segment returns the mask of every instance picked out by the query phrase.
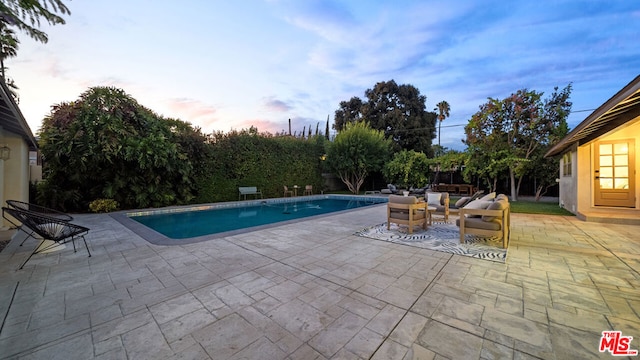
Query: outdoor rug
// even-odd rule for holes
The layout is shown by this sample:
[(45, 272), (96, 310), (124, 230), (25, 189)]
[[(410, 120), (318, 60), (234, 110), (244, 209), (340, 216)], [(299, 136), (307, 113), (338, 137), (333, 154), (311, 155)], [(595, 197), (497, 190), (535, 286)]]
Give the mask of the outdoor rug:
[(489, 238), (472, 235), (465, 235), (465, 244), (461, 244), (459, 238), (459, 229), (455, 224), (434, 222), (426, 231), (416, 227), (413, 234), (409, 234), (406, 226), (399, 227), (397, 224), (392, 224), (388, 231), (386, 222), (359, 231), (354, 235), (380, 240), (454, 254), (505, 263), (507, 250), (502, 248), (502, 241), (495, 238)]

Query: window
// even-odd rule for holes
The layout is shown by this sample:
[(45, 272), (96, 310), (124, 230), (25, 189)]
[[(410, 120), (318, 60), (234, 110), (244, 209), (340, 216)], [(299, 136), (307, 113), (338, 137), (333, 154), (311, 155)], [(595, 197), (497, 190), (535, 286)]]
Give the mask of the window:
[(568, 152), (563, 155), (562, 160), (562, 175), (565, 176), (571, 176), (572, 174), (572, 156), (571, 152)]

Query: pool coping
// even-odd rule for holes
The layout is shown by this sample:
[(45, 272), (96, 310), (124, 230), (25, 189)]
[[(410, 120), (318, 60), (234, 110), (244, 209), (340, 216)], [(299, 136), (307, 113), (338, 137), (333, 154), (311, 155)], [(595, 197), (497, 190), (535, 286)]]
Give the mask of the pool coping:
[[(188, 238), (178, 239), (170, 238), (132, 219), (131, 216), (139, 216), (157, 214), (177, 213), (198, 210), (222, 209), (227, 208), (235, 208), (259, 205), (263, 203), (287, 203), (310, 200), (329, 199), (367, 200), (370, 199), (378, 202), (386, 197), (378, 196), (346, 195), (326, 194), (321, 195), (316, 195), (280, 198), (260, 199), (192, 205), (174, 206), (163, 208), (155, 208), (139, 210), (127, 210), (111, 213), (110, 216), (118, 222), (148, 242), (155, 245), (170, 246), (192, 244), (215, 239), (266, 229), (298, 222), (301, 220), (308, 220), (341, 214), (361, 209), (364, 207), (343, 210), (301, 218), (282, 221), (240, 229), (205, 235)], [(379, 206), (387, 203), (383, 201), (378, 204), (373, 204), (369, 206)]]

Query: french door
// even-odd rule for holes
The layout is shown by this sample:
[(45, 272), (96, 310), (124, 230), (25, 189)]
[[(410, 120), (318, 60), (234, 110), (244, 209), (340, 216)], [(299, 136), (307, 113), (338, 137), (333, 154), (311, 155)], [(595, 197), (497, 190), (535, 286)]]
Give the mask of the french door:
[(635, 143), (633, 139), (626, 140), (604, 141), (595, 143), (595, 179), (594, 183), (595, 187), (594, 192), (595, 196), (594, 203), (597, 206), (635, 207)]

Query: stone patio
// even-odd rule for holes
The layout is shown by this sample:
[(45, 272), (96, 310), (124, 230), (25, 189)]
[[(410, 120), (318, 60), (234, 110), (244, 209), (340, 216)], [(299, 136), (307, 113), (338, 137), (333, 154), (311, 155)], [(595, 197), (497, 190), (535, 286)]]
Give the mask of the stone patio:
[(79, 215), (75, 221), (92, 229), (87, 237), (93, 256), (89, 258), (82, 245), (75, 254), (70, 245), (55, 253), (35, 255), (21, 271), (16, 269), (36, 243), (32, 238), (21, 248), (19, 233), (0, 254), (0, 319), (5, 318), (0, 333), (0, 359), (412, 359), (525, 359), (612, 358), (611, 354), (597, 351), (602, 330), (617, 330), (633, 338), (631, 348), (640, 350), (640, 226), (583, 222), (573, 217), (513, 214), (512, 235), (506, 265), (354, 236), (355, 231), (385, 221), (386, 207), (373, 207), (189, 245), (153, 246), (107, 215)]

